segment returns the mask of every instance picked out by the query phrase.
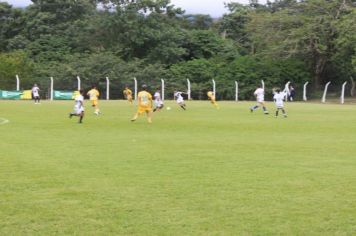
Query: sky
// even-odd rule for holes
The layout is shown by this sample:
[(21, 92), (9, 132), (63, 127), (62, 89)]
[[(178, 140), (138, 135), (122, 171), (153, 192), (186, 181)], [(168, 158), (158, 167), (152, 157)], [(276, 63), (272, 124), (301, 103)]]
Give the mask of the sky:
[[(182, 8), (182, 9), (186, 10), (186, 13), (191, 14), (208, 14), (214, 17), (218, 17), (223, 15), (223, 14), (227, 12), (227, 11), (224, 7), (224, 3), (227, 2), (239, 2), (244, 4), (248, 3), (248, 0), (171, 0), (171, 3), (178, 7)], [(0, 1), (4, 1), (7, 2), (12, 5), (18, 7), (23, 7), (28, 5), (32, 2), (29, 0), (0, 0)], [(260, 1), (261, 3), (266, 1)]]

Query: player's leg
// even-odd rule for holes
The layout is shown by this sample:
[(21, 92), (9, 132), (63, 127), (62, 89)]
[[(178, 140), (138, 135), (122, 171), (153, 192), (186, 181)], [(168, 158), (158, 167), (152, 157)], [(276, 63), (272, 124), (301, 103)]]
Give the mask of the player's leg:
[(185, 106), (186, 106), (184, 102), (179, 102), (181, 103), (178, 103), (180, 107), (184, 110), (186, 110)]
[(84, 116), (84, 111), (82, 111), (79, 115), (78, 113), (79, 117), (79, 123), (82, 123)]
[(259, 105), (258, 104), (258, 102), (255, 106), (251, 107), (250, 108), (251, 113), (257, 109), (258, 109)]
[(131, 120), (131, 121), (135, 121), (138, 117), (139, 115), (138, 111), (137, 114), (136, 112), (134, 116)]
[(265, 114), (269, 114), (269, 113), (267, 109), (264, 101), (260, 102), (261, 105), (264, 113)]
[(140, 114), (141, 114), (146, 110), (142, 109), (144, 108), (138, 107), (138, 109), (134, 116), (131, 120), (132, 122), (136, 120)]
[(147, 118), (148, 123), (152, 123), (152, 111), (151, 110), (147, 110), (146, 112)]
[(219, 109), (219, 106), (215, 100), (212, 100), (212, 102), (215, 108), (218, 109)]
[(284, 117), (286, 118), (287, 116), (286, 112), (284, 108), (281, 108), (282, 112)]

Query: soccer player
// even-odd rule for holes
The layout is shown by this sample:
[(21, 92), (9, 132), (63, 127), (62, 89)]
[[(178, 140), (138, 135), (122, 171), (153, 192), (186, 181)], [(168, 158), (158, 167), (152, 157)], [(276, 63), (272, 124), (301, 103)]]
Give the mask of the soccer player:
[(38, 86), (36, 85), (38, 84), (34, 84), (34, 86), (32, 88), (32, 95), (35, 102), (35, 104), (40, 104), (40, 97), (39, 92), (40, 90)]
[(142, 91), (139, 92), (137, 98), (138, 96), (138, 110), (137, 112), (131, 120), (131, 121), (135, 121), (138, 117), (140, 115), (143, 113), (146, 113), (147, 117), (148, 123), (152, 123), (152, 96), (149, 92), (145, 91), (147, 90), (147, 86), (145, 84), (143, 85), (142, 86)]
[(79, 116), (79, 123), (82, 123), (82, 121), (84, 117), (84, 91), (82, 88), (79, 92), (80, 94), (75, 97), (75, 101), (74, 112), (69, 113), (69, 118), (72, 118), (72, 116)]
[(177, 104), (184, 110), (186, 110), (186, 104), (185, 104), (183, 96), (182, 97), (183, 92), (175, 91), (174, 94), (174, 96), (176, 99)]
[(278, 116), (279, 110), (281, 110), (283, 114), (284, 117), (287, 118), (287, 116), (286, 112), (284, 108), (284, 101), (283, 101), (286, 95), (285, 92), (281, 92), (280, 89), (276, 89), (275, 92), (273, 99), (274, 99), (275, 103), (277, 109), (275, 115), (276, 119)]
[(126, 86), (124, 91), (123, 92), (125, 99), (132, 104), (133, 100), (132, 95), (132, 91)]
[(164, 106), (163, 99), (162, 101), (161, 95), (159, 90), (157, 90), (154, 95), (154, 99), (155, 107), (153, 111), (153, 112), (160, 111)]
[(259, 87), (255, 90), (254, 95), (255, 95), (257, 100), (257, 104), (254, 106), (250, 108), (251, 113), (252, 112), (258, 108), (259, 106), (260, 105), (261, 105), (265, 115), (269, 114), (269, 112), (267, 110), (264, 99), (264, 89), (260, 87)]
[(88, 91), (87, 96), (89, 96), (92, 106), (93, 108), (94, 106), (95, 110), (94, 114), (98, 115), (101, 114), (101, 113), (98, 106), (98, 98), (100, 95), (100, 94), (95, 85), (93, 85), (91, 90)]
[(217, 104), (216, 99), (214, 92), (210, 91), (209, 92), (208, 90), (207, 95), (209, 99), (216, 109), (219, 109), (219, 105)]

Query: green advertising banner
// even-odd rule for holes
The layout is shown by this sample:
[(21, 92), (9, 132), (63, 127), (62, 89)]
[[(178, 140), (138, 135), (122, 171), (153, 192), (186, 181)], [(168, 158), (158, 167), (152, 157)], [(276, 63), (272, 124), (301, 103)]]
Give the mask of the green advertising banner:
[(22, 94), (22, 92), (20, 91), (6, 91), (0, 90), (0, 99), (20, 99)]
[(53, 96), (55, 100), (70, 100), (74, 99), (75, 92), (71, 91), (54, 91), (54, 96)]

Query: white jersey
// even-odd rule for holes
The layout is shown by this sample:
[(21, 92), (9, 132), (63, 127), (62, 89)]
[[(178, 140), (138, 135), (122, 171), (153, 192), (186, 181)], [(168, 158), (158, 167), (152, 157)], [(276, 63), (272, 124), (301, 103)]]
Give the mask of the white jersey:
[(39, 87), (35, 86), (32, 88), (32, 93), (34, 97), (39, 97), (39, 89), (40, 91)]
[(159, 92), (155, 92), (154, 96), (155, 100), (155, 106), (158, 107), (162, 106), (163, 104), (163, 100), (162, 102), (161, 96)]
[(257, 88), (254, 93), (254, 94), (256, 97), (258, 102), (263, 102), (264, 100), (264, 89), (260, 88)]
[(177, 92), (173, 95), (176, 97), (176, 101), (179, 105), (179, 103), (183, 103), (184, 101), (184, 99), (182, 95), (182, 92)]
[(76, 114), (80, 114), (83, 110), (84, 112), (84, 105), (83, 107), (84, 97), (81, 95), (77, 95), (75, 98), (75, 103), (74, 110)]
[(276, 103), (277, 108), (283, 108), (284, 106), (284, 99), (286, 95), (284, 92), (279, 92), (281, 93), (276, 93), (273, 98), (275, 101), (275, 105)]

